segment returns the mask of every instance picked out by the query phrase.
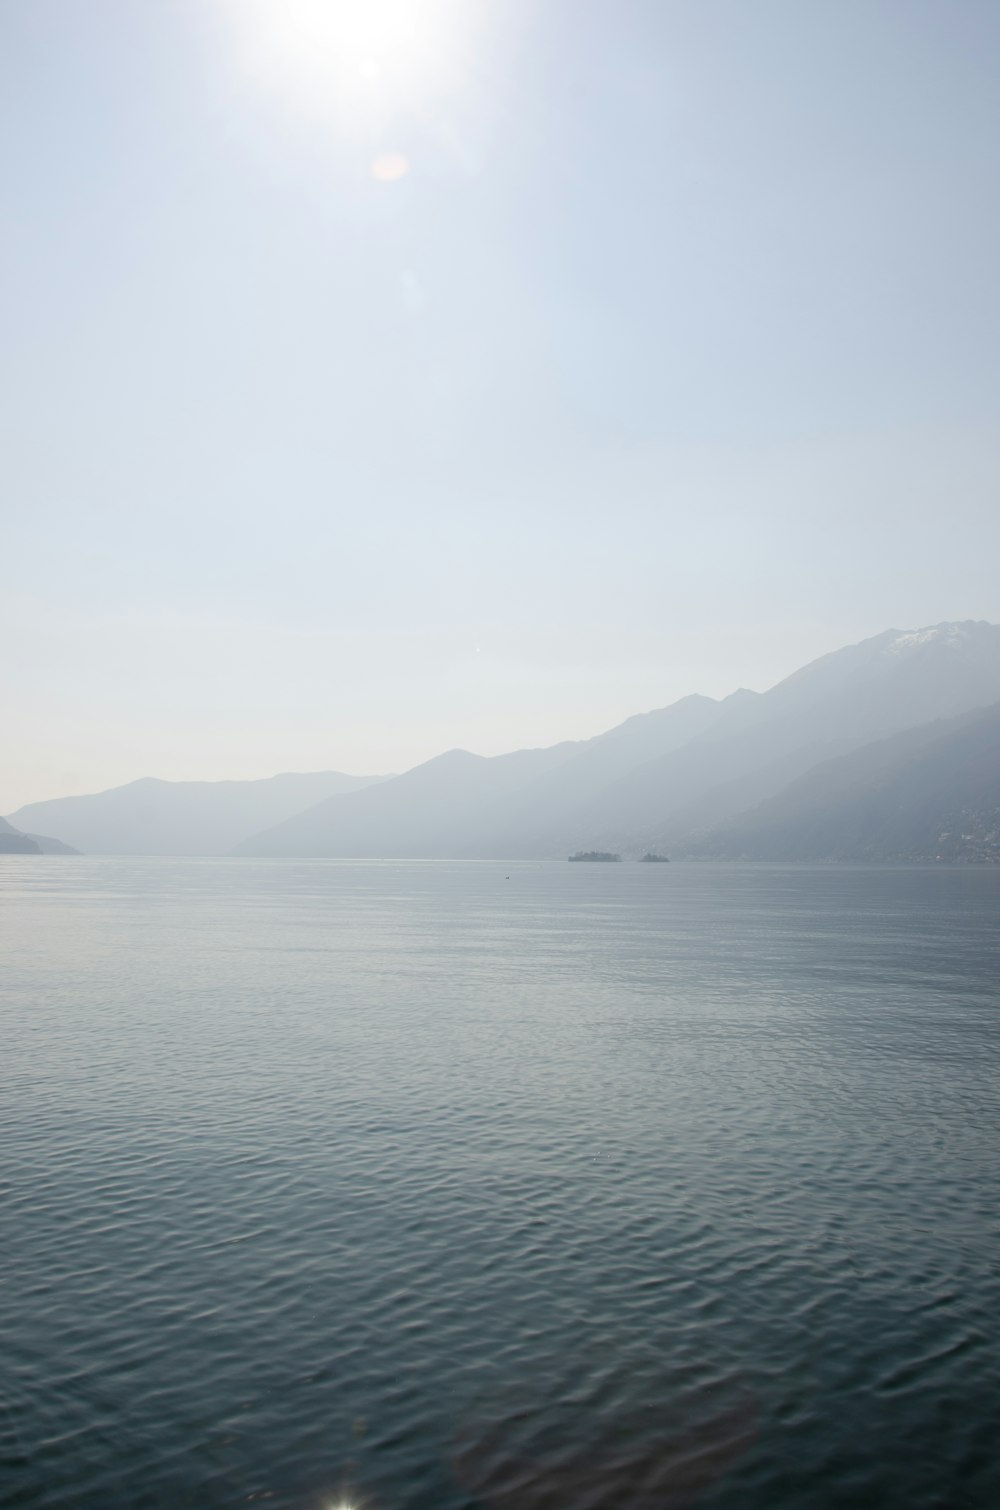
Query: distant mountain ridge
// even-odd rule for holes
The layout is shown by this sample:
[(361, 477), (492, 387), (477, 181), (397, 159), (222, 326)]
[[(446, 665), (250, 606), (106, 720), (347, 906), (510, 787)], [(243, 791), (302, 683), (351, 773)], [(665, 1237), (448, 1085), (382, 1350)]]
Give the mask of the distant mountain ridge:
[(23, 832), (15, 828), (4, 819), (0, 817), (0, 854), (73, 854), (77, 852), (71, 847), (59, 840), (43, 835)]
[[(762, 694), (743, 689), (719, 700), (693, 694), (665, 707), (637, 715), (593, 738), (487, 757), (452, 749), (396, 777), (355, 777), (333, 772), (278, 776), (257, 782), (168, 782), (146, 779), (108, 792), (29, 805), (11, 816), (20, 829), (51, 828), (84, 852), (362, 858), (560, 858), (579, 851), (709, 855), (758, 854), (782, 858), (850, 853), (924, 853), (930, 840), (911, 814), (893, 830), (887, 809), (914, 774), (909, 756), (944, 736), (942, 721), (962, 719), (1000, 702), (1000, 627), (983, 621), (964, 621), (883, 633), (814, 660)], [(989, 783), (965, 767), (974, 736), (958, 724), (938, 750), (934, 790), (925, 794), (940, 836), (949, 802), (976, 801), (982, 842), (990, 831)], [(868, 781), (868, 819), (850, 806)], [(841, 839), (819, 813), (841, 812)]]
[[(936, 719), (951, 717), (1000, 700), (1000, 626), (972, 621), (961, 624), (947, 623), (919, 631), (890, 631), (819, 658), (753, 700), (739, 704), (700, 739), (636, 773), (605, 796), (601, 817), (607, 832), (632, 847), (649, 839), (669, 849), (770, 797), (813, 766), (871, 742)], [(603, 836), (596, 832), (583, 838), (595, 842)]]
[(41, 854), (42, 852), (36, 840), (24, 833), (17, 830), (4, 820), (0, 818), (0, 854)]
[(224, 855), (247, 834), (312, 805), (335, 792), (355, 792), (385, 778), (347, 775), (337, 772), (283, 774), (255, 781), (173, 782), (148, 777), (98, 794), (60, 798), (29, 804), (10, 816), (17, 827), (50, 826), (85, 854)]
[(631, 719), (595, 739), (489, 758), (453, 751), (363, 794), (336, 796), (240, 843), (237, 854), (361, 857), (556, 858), (584, 848), (639, 853), (650, 848), (668, 853), (771, 797), (817, 765), (904, 730), (1000, 701), (1000, 627), (979, 620), (905, 631), (890, 630), (810, 663), (763, 694), (740, 691), (721, 701), (696, 696)]
[(576, 814), (611, 782), (658, 752), (676, 748), (711, 726), (724, 705), (695, 694), (663, 709), (637, 716), (593, 739), (485, 758), (460, 749), (438, 756), (375, 790), (352, 797), (336, 796), (237, 846), (237, 854), (432, 857), (476, 857), (561, 854), (577, 823)]
[(898, 862), (931, 861), (1000, 863), (1000, 705), (920, 726), (814, 767), (775, 796), (701, 839), (681, 847), (681, 854), (693, 858), (773, 860), (825, 860)]

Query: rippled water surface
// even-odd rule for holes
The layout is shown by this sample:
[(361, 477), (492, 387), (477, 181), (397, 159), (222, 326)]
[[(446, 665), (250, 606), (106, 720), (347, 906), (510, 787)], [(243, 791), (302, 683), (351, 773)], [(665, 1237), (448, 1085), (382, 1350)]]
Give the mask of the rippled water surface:
[(0, 1337), (0, 1505), (91, 1510), (262, 1505), (578, 1510), (697, 1506), (719, 1510), (908, 1510), (1000, 1506), (1000, 1295), (997, 1169), (1000, 1150), (1000, 871), (62, 859), (0, 859)]

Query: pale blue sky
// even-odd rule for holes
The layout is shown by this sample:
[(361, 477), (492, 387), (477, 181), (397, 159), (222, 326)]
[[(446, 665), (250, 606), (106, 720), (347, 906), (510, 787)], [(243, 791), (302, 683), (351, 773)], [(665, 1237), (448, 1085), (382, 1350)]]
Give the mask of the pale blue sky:
[[(882, 629), (963, 617), (1000, 618), (1000, 90), (1000, 7), (991, 0), (414, 0), (418, 38), (394, 43), (373, 74), (354, 32), (362, 0), (6, 0), (0, 8), (4, 506), (3, 679), (7, 732), (0, 758), (0, 807), (137, 778), (256, 776), (283, 769), (399, 770), (454, 744), (486, 752), (586, 735), (688, 692), (766, 686), (810, 657)], [(402, 153), (410, 171), (391, 183), (372, 177), (373, 159)], [(305, 36), (278, 35), (275, 17), (299, 16)], [(323, 33), (314, 18), (325, 11), (346, 24)]]

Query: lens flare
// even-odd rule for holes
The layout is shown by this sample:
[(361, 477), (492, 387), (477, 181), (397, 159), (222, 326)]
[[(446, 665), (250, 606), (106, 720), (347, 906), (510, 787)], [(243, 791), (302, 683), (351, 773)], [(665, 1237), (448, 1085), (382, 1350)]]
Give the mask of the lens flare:
[(340, 129), (375, 134), (402, 115), (417, 115), (438, 105), (462, 86), (470, 26), (482, 7), (473, 0), (223, 0), (240, 40), (245, 67), (267, 91), (279, 93), (290, 109), (335, 121)]
[(371, 167), (372, 176), (380, 182), (389, 183), (395, 182), (404, 177), (409, 171), (410, 166), (409, 161), (404, 154), (398, 152), (380, 153), (373, 161)]

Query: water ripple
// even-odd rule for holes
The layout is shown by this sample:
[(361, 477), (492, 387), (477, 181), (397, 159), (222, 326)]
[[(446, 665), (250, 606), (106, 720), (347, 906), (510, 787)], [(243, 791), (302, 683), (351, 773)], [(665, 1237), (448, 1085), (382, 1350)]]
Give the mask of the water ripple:
[(599, 867), (3, 859), (0, 868), (3, 1063), (0, 1108), (0, 1330), (0, 1502), (6, 1510), (205, 1510), (233, 1506), (560, 1510), (700, 1506), (709, 1510), (993, 1510), (1000, 1500), (996, 1452), (1000, 1230), (995, 1151), (1000, 1097), (1000, 873), (741, 867)]

